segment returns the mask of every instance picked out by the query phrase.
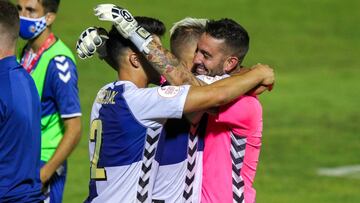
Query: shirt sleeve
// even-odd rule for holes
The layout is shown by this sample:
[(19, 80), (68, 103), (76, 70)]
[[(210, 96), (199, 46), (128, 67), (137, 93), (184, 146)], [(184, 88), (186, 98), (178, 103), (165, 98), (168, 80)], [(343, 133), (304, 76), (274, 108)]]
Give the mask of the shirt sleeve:
[(188, 84), (183, 86), (169, 86), (148, 88), (132, 89), (125, 91), (124, 96), (126, 101), (134, 115), (140, 122), (146, 126), (152, 127), (156, 127), (163, 124), (167, 118), (181, 118), (183, 113), (184, 106), (186, 99), (190, 87)]
[(235, 134), (243, 136), (254, 136), (261, 137), (262, 129), (262, 108), (260, 103), (256, 97), (250, 96), (243, 96), (233, 102), (223, 106), (220, 109), (216, 122), (223, 123), (227, 125)]
[(80, 103), (78, 93), (78, 85), (77, 87), (78, 78), (75, 64), (71, 59), (65, 56), (58, 56), (50, 61), (49, 66), (49, 70), (48, 74), (50, 74), (51, 82), (51, 91), (53, 92), (56, 104), (57, 107), (62, 118), (69, 118), (81, 116)]

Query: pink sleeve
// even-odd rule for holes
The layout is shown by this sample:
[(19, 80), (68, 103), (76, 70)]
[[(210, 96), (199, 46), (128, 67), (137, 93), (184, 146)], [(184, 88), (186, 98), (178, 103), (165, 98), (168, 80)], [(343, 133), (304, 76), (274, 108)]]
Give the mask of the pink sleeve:
[(248, 136), (252, 136), (261, 137), (262, 125), (262, 108), (260, 103), (256, 97), (250, 96), (243, 96), (233, 102), (221, 107), (220, 106), (220, 111), (216, 122), (223, 123), (229, 126), (234, 133), (238, 135)]

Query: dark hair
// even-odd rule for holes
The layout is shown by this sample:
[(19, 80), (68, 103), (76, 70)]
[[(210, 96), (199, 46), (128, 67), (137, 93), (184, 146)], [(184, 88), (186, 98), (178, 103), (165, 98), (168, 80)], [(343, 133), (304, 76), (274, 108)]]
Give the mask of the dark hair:
[(136, 51), (136, 49), (131, 41), (123, 37), (118, 31), (114, 25), (113, 25), (111, 29), (108, 34), (109, 39), (107, 39), (106, 44), (106, 51), (108, 56), (109, 62), (112, 67), (117, 70), (120, 66), (119, 61), (119, 57), (123, 54), (125, 50), (129, 48), (135, 51)]
[(156, 35), (160, 37), (161, 37), (165, 34), (166, 30), (164, 23), (157, 19), (149, 17), (141, 16), (136, 16), (135, 19), (138, 23), (141, 26), (145, 29), (152, 34)]
[[(119, 60), (119, 56), (120, 58), (126, 49), (130, 49), (137, 53), (141, 56), (141, 52), (140, 54), (137, 49), (130, 40), (126, 39), (120, 34), (119, 33), (115, 27), (116, 26), (112, 26), (112, 27), (108, 34), (109, 38), (106, 42), (106, 50), (108, 57), (108, 61), (112, 67), (116, 70), (120, 67)], [(136, 16), (138, 17), (134, 17), (137, 21), (139, 25), (143, 27), (149, 32), (156, 35), (160, 36), (164, 35), (165, 31), (165, 27), (163, 23), (160, 21), (156, 19), (148, 17), (144, 17)]]
[(249, 48), (249, 36), (246, 30), (239, 24), (233, 20), (225, 18), (224, 19), (216, 20), (209, 20), (205, 28), (205, 32), (212, 37), (218, 39), (224, 39), (225, 41), (227, 51), (228, 50), (233, 54), (237, 56), (239, 60), (239, 65), (242, 62)]
[(19, 23), (20, 25), (19, 14), (17, 8), (11, 3), (7, 1), (1, 0), (0, 1), (0, 35), (6, 34), (11, 38), (8, 40), (14, 41), (18, 38), (19, 32)]
[(45, 13), (50, 12), (57, 13), (60, 2), (60, 0), (38, 0), (42, 5), (45, 11)]

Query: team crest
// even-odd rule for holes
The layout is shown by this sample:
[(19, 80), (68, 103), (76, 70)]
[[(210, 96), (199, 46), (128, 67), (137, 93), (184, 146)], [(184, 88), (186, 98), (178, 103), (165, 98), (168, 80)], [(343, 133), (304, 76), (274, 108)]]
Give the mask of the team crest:
[(35, 33), (36, 29), (35, 26), (31, 26), (30, 25), (29, 30), (31, 33)]

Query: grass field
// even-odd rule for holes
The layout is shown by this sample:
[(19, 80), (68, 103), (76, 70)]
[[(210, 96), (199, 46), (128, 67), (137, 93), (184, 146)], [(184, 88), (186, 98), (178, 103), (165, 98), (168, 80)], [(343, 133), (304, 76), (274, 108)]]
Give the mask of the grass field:
[[(244, 64), (251, 65), (260, 62), (269, 64), (276, 69), (277, 82), (273, 92), (262, 95), (261, 99), (264, 109), (264, 121), (263, 146), (255, 186), (257, 190), (257, 201), (261, 203), (305, 202), (318, 203), (340, 202), (345, 203), (360, 202), (360, 175), (337, 177), (318, 176), (316, 172), (318, 168), (360, 164), (360, 111), (358, 107), (360, 100), (359, 74), (360, 58), (360, 29), (359, 25), (360, 13), (355, 11), (360, 7), (360, 1), (356, 0), (341, 1), (335, 0), (299, 0), (295, 1), (285, 0), (222, 0), (194, 1), (154, 0), (149, 1), (137, 0), (125, 0), (110, 2), (126, 7), (135, 15), (155, 16), (165, 22), (168, 28), (176, 21), (186, 16), (212, 18), (216, 19), (224, 17), (233, 18), (239, 22), (249, 31), (251, 38), (251, 48)], [(98, 89), (108, 82), (116, 80), (115, 73), (94, 57), (86, 61), (78, 61), (80, 95), (83, 113), (83, 136), (81, 142), (69, 160), (69, 171), (64, 200), (65, 203), (75, 203), (83, 201), (87, 195), (89, 174), (89, 166), (87, 140), (89, 125), (89, 118), (92, 102)], [(100, 24), (92, 14), (92, 7), (105, 1), (63, 1), (54, 27), (55, 33), (73, 48), (81, 31), (90, 25), (102, 25), (108, 28), (109, 24)], [(168, 37), (163, 40), (168, 45)]]

